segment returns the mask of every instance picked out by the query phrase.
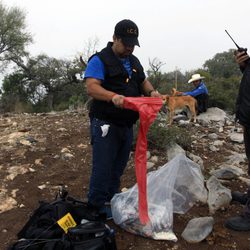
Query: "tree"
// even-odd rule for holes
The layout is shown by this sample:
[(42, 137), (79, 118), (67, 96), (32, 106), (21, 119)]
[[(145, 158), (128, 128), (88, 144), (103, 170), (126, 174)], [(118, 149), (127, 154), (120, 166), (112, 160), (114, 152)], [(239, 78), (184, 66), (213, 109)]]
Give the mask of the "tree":
[(25, 47), (32, 42), (32, 38), (30, 34), (26, 30), (25, 18), (25, 13), (20, 9), (16, 7), (6, 8), (0, 1), (0, 62), (2, 67), (6, 66), (10, 62), (19, 58), (27, 54)]
[(236, 63), (235, 62), (233, 54), (234, 49), (231, 49), (227, 52), (217, 53), (213, 58), (206, 61), (205, 62), (203, 66), (213, 77), (219, 77), (228, 78), (232, 76), (238, 75), (239, 77), (240, 73), (240, 72)]
[(17, 68), (15, 72), (5, 77), (3, 88), (3, 95), (6, 105), (8, 101), (13, 104), (8, 109), (15, 106), (14, 104), (22, 99), (22, 103), (31, 104), (36, 111), (50, 111), (56, 108), (63, 109), (68, 108), (69, 104), (76, 105), (87, 100), (87, 95), (82, 83), (74, 77), (77, 72), (80, 72), (81, 68), (79, 60), (74, 59), (73, 61), (62, 59), (58, 59), (42, 54), (35, 57), (26, 58), (27, 63), (22, 63), (22, 66)]
[(207, 85), (209, 92), (209, 102), (210, 106), (214, 106), (231, 112), (235, 112), (235, 104), (238, 93), (239, 86), (240, 82), (240, 77), (238, 76), (232, 76), (228, 78), (215, 78), (208, 84)]
[(84, 49), (82, 53), (80, 53), (80, 61), (84, 67), (85, 69), (89, 58), (95, 53), (97, 52), (97, 48), (99, 41), (99, 39), (97, 38), (90, 38), (86, 41), (84, 45)]
[(42, 54), (34, 58), (30, 59), (26, 67), (29, 69), (27, 75), (29, 88), (34, 90), (33, 95), (33, 102), (37, 103), (43, 101), (41, 100), (46, 100), (47, 104), (49, 110), (53, 110), (55, 102), (55, 98), (57, 97), (59, 92), (62, 92), (66, 85), (71, 83), (75, 81), (75, 79), (71, 77), (76, 73), (71, 61), (68, 60), (58, 59), (52, 57), (48, 57), (47, 55)]
[(161, 62), (158, 58), (153, 58), (153, 60), (150, 60), (149, 58), (149, 64), (150, 68), (147, 72), (149, 79), (152, 83), (155, 89), (158, 89), (160, 87), (162, 80), (162, 74), (160, 70), (161, 68), (165, 63)]
[(27, 107), (31, 105), (29, 101), (29, 97), (28, 92), (25, 86), (24, 81), (25, 81), (24, 77), (22, 73), (16, 72), (18, 73), (13, 73), (5, 77), (3, 81), (3, 93), (1, 98), (2, 106), (3, 111), (7, 112), (16, 111), (16, 107), (19, 106), (25, 106)]

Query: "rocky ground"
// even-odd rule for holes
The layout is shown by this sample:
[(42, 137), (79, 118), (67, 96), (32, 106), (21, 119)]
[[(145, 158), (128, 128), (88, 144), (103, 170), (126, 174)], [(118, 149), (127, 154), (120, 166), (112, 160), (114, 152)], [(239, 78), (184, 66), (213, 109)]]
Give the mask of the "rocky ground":
[[(91, 169), (91, 147), (89, 143), (88, 117), (85, 111), (66, 111), (61, 113), (35, 114), (7, 114), (0, 116), (0, 222), (0, 249), (6, 249), (8, 245), (16, 239), (16, 235), (28, 219), (33, 210), (37, 207), (39, 200), (53, 200), (60, 184), (66, 185), (70, 194), (77, 198), (84, 199), (87, 193), (89, 177)], [(224, 228), (223, 224), (226, 218), (241, 213), (242, 205), (232, 202), (230, 206), (219, 210), (213, 215), (215, 222), (212, 233), (206, 239), (199, 243), (191, 244), (184, 240), (181, 235), (187, 223), (190, 219), (209, 215), (208, 205), (198, 203), (184, 215), (174, 215), (174, 221), (173, 230), (178, 238), (178, 242), (158, 241), (127, 233), (111, 221), (107, 223), (115, 230), (118, 250), (136, 249), (140, 250), (153, 249), (195, 250), (216, 249), (237, 249), (242, 250), (250, 249), (250, 232), (235, 232)], [(209, 173), (211, 169), (225, 162), (227, 157), (233, 154), (232, 152), (244, 153), (243, 143), (232, 141), (229, 136), (229, 132), (234, 128), (231, 123), (220, 124), (216, 123), (204, 124), (198, 126), (192, 125), (187, 128), (193, 136), (192, 153), (200, 157), (203, 161), (205, 179), (209, 178)], [(131, 187), (136, 182), (133, 159), (131, 159), (122, 180), (122, 187)], [(243, 179), (236, 178), (222, 183), (232, 190), (246, 191), (247, 184), (243, 181), (246, 176), (242, 175)], [(166, 152), (152, 149), (150, 153), (154, 156), (158, 156), (158, 161), (152, 169), (156, 169), (168, 161)], [(239, 166), (246, 174), (246, 162), (239, 162)], [(215, 139), (223, 142), (214, 144)], [(216, 138), (210, 135), (217, 134)]]

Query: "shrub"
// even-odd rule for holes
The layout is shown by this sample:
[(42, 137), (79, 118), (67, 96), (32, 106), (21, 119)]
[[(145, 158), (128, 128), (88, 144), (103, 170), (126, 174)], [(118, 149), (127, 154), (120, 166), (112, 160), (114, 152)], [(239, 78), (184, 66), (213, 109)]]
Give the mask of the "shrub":
[[(163, 123), (158, 120), (156, 120), (151, 126), (149, 130), (147, 135), (148, 145), (148, 149), (150, 150), (154, 149), (155, 150), (163, 150), (167, 148), (167, 146), (172, 145), (170, 144), (176, 143), (186, 150), (190, 149), (192, 140), (191, 137), (190, 133), (188, 132), (186, 128), (184, 128), (173, 125), (170, 127), (166, 127), (166, 124)], [(139, 122), (136, 123), (135, 130), (134, 145), (135, 147), (138, 132), (139, 128)]]
[(69, 108), (69, 103), (67, 102), (60, 102), (59, 104), (55, 104), (54, 106), (54, 110), (57, 111), (61, 111), (65, 110)]
[(33, 111), (32, 105), (30, 103), (26, 103), (17, 101), (15, 104), (14, 108), (14, 112), (17, 113), (24, 113), (22, 112), (28, 113), (32, 113)]

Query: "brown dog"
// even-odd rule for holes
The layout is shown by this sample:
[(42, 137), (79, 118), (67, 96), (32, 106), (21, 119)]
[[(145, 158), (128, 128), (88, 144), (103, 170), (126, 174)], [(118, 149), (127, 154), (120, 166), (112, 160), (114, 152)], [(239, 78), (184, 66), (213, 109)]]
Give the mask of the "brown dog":
[(195, 123), (196, 121), (196, 108), (197, 104), (196, 99), (191, 96), (175, 96), (177, 93), (178, 92), (174, 89), (172, 89), (172, 96), (167, 95), (163, 95), (162, 98), (165, 102), (170, 114), (169, 115), (169, 124), (170, 126), (173, 122), (173, 118), (175, 109), (183, 109), (184, 107), (188, 107), (191, 112), (192, 117), (191, 118)]

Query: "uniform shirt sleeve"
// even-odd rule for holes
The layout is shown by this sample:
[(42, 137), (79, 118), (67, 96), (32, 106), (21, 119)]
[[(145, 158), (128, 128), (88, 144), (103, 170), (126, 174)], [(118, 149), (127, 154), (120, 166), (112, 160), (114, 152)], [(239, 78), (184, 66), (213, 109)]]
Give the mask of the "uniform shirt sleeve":
[(93, 78), (104, 81), (105, 73), (104, 65), (100, 58), (96, 55), (91, 58), (87, 65), (86, 70), (83, 76), (84, 79), (89, 78)]

